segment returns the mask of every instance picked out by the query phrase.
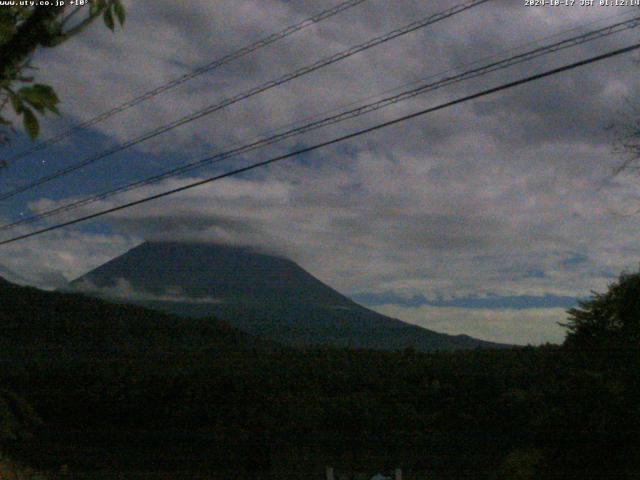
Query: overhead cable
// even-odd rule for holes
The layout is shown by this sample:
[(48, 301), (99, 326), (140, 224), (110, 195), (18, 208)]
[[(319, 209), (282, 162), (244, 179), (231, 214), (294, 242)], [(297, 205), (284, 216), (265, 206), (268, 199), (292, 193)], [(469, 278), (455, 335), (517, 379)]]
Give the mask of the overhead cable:
[(425, 109), (345, 135), (291, 152), (224, 173), (220, 174), (169, 190), (116, 206), (74, 219), (1, 241), (0, 246), (12, 243), (93, 219), (109, 214), (172, 195), (233, 176), (273, 164), (280, 161), (324, 148), (422, 116), (479, 98), (522, 85), (580, 67), (640, 49), (640, 43), (615, 50), (583, 60), (491, 88), (432, 107)]

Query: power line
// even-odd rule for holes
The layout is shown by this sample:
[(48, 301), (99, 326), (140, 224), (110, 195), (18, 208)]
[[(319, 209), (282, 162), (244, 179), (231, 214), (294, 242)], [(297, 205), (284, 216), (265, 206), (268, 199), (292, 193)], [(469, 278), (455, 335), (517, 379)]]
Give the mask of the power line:
[(102, 216), (165, 197), (206, 184), (262, 167), (299, 155), (304, 154), (358, 137), (396, 124), (475, 99), (509, 89), (583, 66), (640, 49), (640, 42), (633, 45), (550, 70), (469, 95), (432, 107), (425, 109), (345, 135), (279, 156), (198, 181), (179, 187), (78, 218), (5, 240), (0, 241), (0, 246), (12, 243)]
[(117, 194), (130, 191), (182, 174), (209, 164), (213, 164), (304, 133), (364, 115), (391, 105), (440, 88), (506, 68), (572, 47), (592, 41), (626, 30), (640, 26), (640, 16), (625, 21), (616, 23), (597, 30), (588, 32), (551, 44), (533, 49), (523, 53), (490, 63), (486, 65), (432, 82), (371, 103), (330, 116), (317, 121), (305, 124), (270, 137), (264, 138), (212, 156), (176, 167), (146, 178), (64, 205), (0, 226), (0, 231), (39, 220), (111, 197)]
[[(547, 35), (528, 42), (518, 44), (517, 46), (501, 50), (496, 53), (491, 54), (470, 62), (465, 63), (461, 66), (455, 67), (414, 80), (396, 86), (375, 94), (363, 96), (356, 100), (333, 107), (292, 122), (264, 131), (260, 134), (253, 137), (251, 141), (262, 138), (266, 135), (272, 135), (292, 127), (298, 125), (315, 120), (324, 116), (359, 104), (362, 102), (369, 101), (407, 88), (442, 76), (448, 74), (462, 70), (462, 67), (469, 68), (487, 61), (496, 59), (505, 54), (519, 51), (528, 47), (539, 45), (544, 41), (553, 39), (578, 31), (585, 31), (587, 27), (592, 27), (598, 24), (603, 24), (606, 20), (610, 20), (614, 18), (629, 17), (636, 12), (632, 10), (628, 10), (623, 12), (605, 16), (596, 20), (568, 29), (562, 30), (553, 34)], [(230, 144), (229, 148), (242, 144), (243, 142), (237, 140)]]
[(0, 200), (5, 200), (26, 191), (66, 175), (114, 154), (191, 122), (225, 108), (231, 105), (271, 89), (332, 64), (350, 57), (358, 53), (433, 24), (485, 3), (492, 0), (472, 0), (465, 3), (457, 5), (451, 8), (410, 23), (393, 31), (320, 60), (273, 80), (231, 97), (181, 118), (77, 163), (64, 168), (0, 195)]
[(40, 142), (31, 148), (7, 158), (7, 162), (18, 160), (57, 143), (79, 131), (97, 124), (117, 114), (125, 111), (141, 103), (165, 92), (196, 77), (220, 67), (274, 43), (308, 27), (323, 21), (360, 4), (368, 0), (348, 0), (326, 10), (320, 12), (298, 23), (243, 47), (211, 62), (142, 94), (100, 114), (88, 120), (73, 126), (67, 130)]

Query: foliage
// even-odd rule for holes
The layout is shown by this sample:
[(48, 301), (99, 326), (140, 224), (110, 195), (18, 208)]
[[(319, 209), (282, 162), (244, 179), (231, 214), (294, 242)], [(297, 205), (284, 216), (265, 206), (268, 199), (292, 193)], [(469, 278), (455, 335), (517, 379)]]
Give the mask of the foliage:
[(34, 428), (39, 425), (40, 421), (31, 406), (22, 399), (9, 390), (4, 389), (0, 389), (0, 445), (9, 440), (15, 440), (28, 434)]
[(168, 478), (256, 478), (256, 471), (271, 471), (273, 478), (320, 478), (326, 464), (340, 471), (387, 471), (402, 465), (405, 478), (549, 479), (632, 478), (640, 471), (639, 413), (638, 365), (622, 370), (605, 361), (592, 363), (587, 350), (551, 346), (501, 350), (474, 350), (425, 354), (409, 350), (392, 352), (338, 349), (295, 350), (260, 341), (223, 325), (213, 319), (185, 320), (140, 308), (111, 304), (90, 298), (0, 284), (0, 381), (35, 407), (45, 426), (33, 439), (14, 442), (13, 454), (20, 459), (56, 470), (67, 463), (71, 472), (92, 472), (105, 478), (135, 478), (131, 472), (140, 471)]
[[(640, 410), (637, 405), (640, 394), (640, 273), (624, 273), (602, 293), (593, 292), (591, 298), (580, 303), (578, 307), (568, 311), (567, 336), (564, 344), (568, 370), (561, 389), (554, 391), (556, 413), (549, 421), (571, 433), (571, 438), (562, 435), (552, 439), (548, 435), (548, 441), (562, 447), (568, 456), (563, 463), (565, 471), (580, 468), (588, 472), (624, 478), (640, 471), (640, 457), (631, 453), (638, 450), (637, 432), (640, 428)], [(607, 461), (600, 460), (604, 451), (607, 456)]]
[[(88, 0), (72, 8), (68, 5), (27, 6), (17, 5), (0, 7), (0, 113), (7, 105), (11, 106), (15, 115), (22, 118), (23, 125), (28, 135), (34, 140), (39, 134), (39, 121), (37, 115), (43, 115), (47, 112), (58, 113), (57, 106), (59, 99), (52, 87), (34, 82), (34, 77), (24, 72), (34, 70), (30, 65), (31, 58), (37, 49), (56, 47), (80, 33), (101, 15), (106, 26), (114, 31), (116, 20), (123, 26), (125, 19), (125, 10), (120, 0)], [(0, 115), (0, 142), (5, 142), (9, 140), (8, 131), (12, 130), (12, 123), (6, 115)], [(82, 17), (82, 12), (88, 12)]]
[(545, 457), (539, 449), (528, 448), (520, 450), (515, 450), (507, 455), (501, 467), (501, 477), (507, 480), (534, 480), (539, 478), (540, 465)]
[(1, 451), (12, 442), (27, 439), (37, 427), (41, 426), (41, 422), (30, 405), (14, 393), (4, 388), (0, 388), (0, 479), (30, 479), (32, 480), (44, 478), (31, 469), (22, 467), (17, 465), (12, 461)]
[(20, 465), (5, 455), (0, 454), (0, 479), (5, 480), (46, 480), (48, 477), (34, 469)]
[(567, 325), (568, 333), (566, 341), (567, 345), (586, 350), (614, 353), (640, 349), (640, 273), (623, 273), (616, 282), (612, 283), (605, 293), (593, 293), (591, 298), (580, 303), (578, 308), (568, 310), (569, 317)]

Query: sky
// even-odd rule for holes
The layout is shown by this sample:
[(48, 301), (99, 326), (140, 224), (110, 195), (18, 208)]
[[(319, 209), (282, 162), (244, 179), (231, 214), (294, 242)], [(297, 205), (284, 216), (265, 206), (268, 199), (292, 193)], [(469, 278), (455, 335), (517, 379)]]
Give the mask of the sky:
[[(519, 344), (562, 342), (567, 309), (592, 292), (604, 290), (623, 270), (636, 270), (639, 262), (640, 180), (634, 172), (612, 173), (627, 157), (616, 151), (616, 138), (635, 121), (639, 55), (628, 54), (446, 109), (321, 150), (88, 222), (0, 247), (0, 276), (45, 288), (56, 288), (148, 239), (189, 240), (246, 245), (289, 257), (330, 286), (379, 312), (441, 332)], [(365, 101), (420, 80), (441, 77), (640, 14), (638, 7), (564, 6), (526, 7), (524, 1), (494, 0), (309, 74), (95, 163), (85, 169), (2, 202), (0, 220), (4, 223), (194, 160)], [(192, 0), (188, 2), (139, 0), (126, 2), (127, 24), (114, 33), (98, 24), (62, 46), (38, 52), (33, 61), (37, 81), (53, 85), (61, 99), (61, 116), (43, 120), (43, 139), (337, 3), (329, 0)], [(452, 7), (457, 1), (369, 0), (358, 6), (173, 89), (32, 156), (15, 161), (0, 173), (0, 191), (4, 192), (188, 114), (423, 17)], [(354, 120), (320, 130), (44, 221), (42, 227), (259, 161), (532, 74), (638, 42), (636, 29), (429, 93)], [(21, 131), (3, 153), (8, 156), (31, 145)], [(25, 226), (0, 233), (2, 238), (34, 228)]]

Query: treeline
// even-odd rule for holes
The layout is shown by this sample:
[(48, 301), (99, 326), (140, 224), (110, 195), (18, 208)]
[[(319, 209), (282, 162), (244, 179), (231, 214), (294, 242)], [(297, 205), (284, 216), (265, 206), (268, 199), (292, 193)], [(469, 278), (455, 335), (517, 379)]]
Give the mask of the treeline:
[[(16, 311), (1, 318), (21, 333), (21, 354), (3, 356), (0, 368), (4, 397), (0, 396), (0, 422), (9, 417), (12, 433), (2, 437), (5, 450), (15, 459), (66, 478), (131, 478), (148, 473), (167, 478), (322, 478), (325, 464), (344, 472), (371, 472), (402, 466), (406, 478), (551, 479), (637, 478), (640, 468), (640, 360), (638, 344), (626, 341), (612, 349), (611, 336), (601, 342), (581, 328), (598, 320), (584, 322), (574, 313), (567, 345), (507, 350), (424, 354), (412, 351), (392, 352), (329, 350), (300, 351), (265, 345), (219, 326), (211, 330), (201, 323), (187, 324), (168, 316), (155, 317), (147, 310), (98, 303), (89, 322), (58, 321), (70, 329), (65, 338), (90, 338), (97, 330), (110, 341), (94, 340), (90, 349), (60, 339), (53, 331), (45, 335), (15, 328)], [(40, 302), (57, 315), (68, 315), (96, 301), (52, 293), (38, 300), (36, 291), (13, 290), (14, 297), (28, 292), (32, 309)], [(144, 328), (95, 326), (123, 315), (124, 307), (130, 323), (151, 315), (155, 320)], [(640, 324), (640, 310), (629, 309), (623, 337), (628, 340), (634, 320)], [(179, 341), (172, 342), (164, 330), (180, 325)], [(581, 311), (609, 311), (598, 304)]]

